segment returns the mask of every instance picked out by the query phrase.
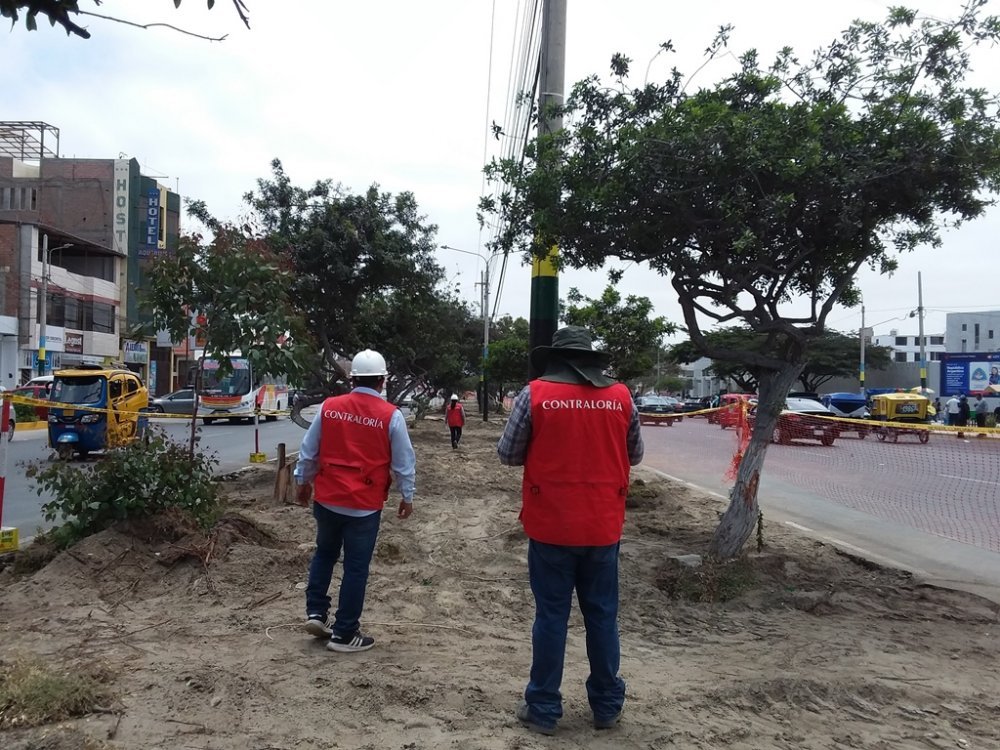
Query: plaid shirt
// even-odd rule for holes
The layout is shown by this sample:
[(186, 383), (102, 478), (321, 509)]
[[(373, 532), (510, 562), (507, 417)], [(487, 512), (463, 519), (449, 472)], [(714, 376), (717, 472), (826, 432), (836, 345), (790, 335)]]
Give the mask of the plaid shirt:
[[(498, 444), (497, 451), (502, 464), (510, 466), (523, 466), (532, 434), (530, 384), (523, 388), (516, 398), (503, 433)], [(631, 466), (637, 465), (642, 461), (644, 450), (637, 407), (634, 403), (627, 435), (627, 451)]]

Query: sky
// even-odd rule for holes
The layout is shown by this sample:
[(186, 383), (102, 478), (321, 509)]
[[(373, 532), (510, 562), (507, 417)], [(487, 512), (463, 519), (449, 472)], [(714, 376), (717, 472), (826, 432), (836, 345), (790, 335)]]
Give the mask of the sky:
[[(208, 11), (205, 0), (184, 0), (176, 11), (172, 0), (106, 0), (98, 7), (81, 0), (81, 7), (141, 24), (165, 23), (225, 41), (211, 42), (161, 27), (141, 29), (97, 18), (83, 18), (93, 38), (82, 40), (42, 24), (30, 34), (22, 25), (0, 32), (0, 120), (42, 120), (60, 129), (63, 157), (137, 158), (144, 172), (187, 197), (204, 200), (216, 216), (236, 219), (243, 212), (242, 196), (270, 172), (270, 160), (279, 157), (295, 185), (328, 178), (357, 193), (375, 183), (388, 192), (412, 191), (428, 221), (438, 226), (438, 243), (466, 251), (440, 250), (437, 257), (450, 283), (478, 309), (480, 279), (489, 233), (480, 230), (475, 207), (485, 189), (481, 167), (504, 146), (490, 135), (490, 123), (509, 124), (516, 118), (511, 93), (527, 0), (247, 0), (252, 28), (246, 29), (227, 0)], [(640, 0), (568, 0), (565, 88), (593, 73), (607, 78), (611, 56), (618, 51), (633, 59), (633, 83), (665, 77), (672, 66), (694, 73), (720, 24), (734, 24), (730, 50), (757, 49), (765, 61), (786, 44), (804, 56), (833, 39), (853, 19), (881, 20), (889, 3), (872, 0), (809, 1), (797, 0), (703, 0), (693, 3)], [(922, 248), (899, 258), (899, 270), (889, 278), (867, 270), (858, 275), (866, 306), (866, 323), (876, 333), (916, 334), (918, 272), (922, 274), (926, 334), (944, 333), (946, 313), (1000, 309), (996, 239), (1000, 234), (1000, 207), (974, 222), (945, 234), (942, 248)], [(495, 259), (492, 264), (491, 305), (500, 314), (529, 317), (530, 269), (512, 257), (501, 289)], [(627, 266), (619, 291), (651, 298), (657, 313), (676, 323), (682, 319), (668, 280), (642, 266)], [(607, 282), (607, 273), (565, 270), (560, 277), (561, 297), (573, 286), (592, 298), (600, 295)], [(1000, 50), (977, 53), (974, 83), (1000, 91)], [(938, 18), (957, 15), (960, 0), (914, 0), (908, 4)], [(693, 85), (711, 86), (735, 65), (731, 56), (700, 69)], [(861, 310), (836, 308), (827, 322), (834, 330), (857, 331)], [(659, 45), (671, 39), (678, 52), (657, 56)]]

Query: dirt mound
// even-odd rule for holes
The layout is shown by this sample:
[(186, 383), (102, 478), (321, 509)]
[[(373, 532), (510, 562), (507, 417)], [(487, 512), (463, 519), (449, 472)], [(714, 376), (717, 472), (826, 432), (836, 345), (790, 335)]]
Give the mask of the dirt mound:
[[(419, 463), (415, 514), (404, 522), (385, 512), (374, 560), (363, 624), (378, 646), (365, 654), (334, 655), (299, 630), (314, 528), (308, 509), (270, 503), (273, 475), (268, 468), (232, 477), (224, 486), (239, 511), (226, 515), (209, 535), (182, 526), (114, 528), (85, 541), (32, 575), (8, 576), (0, 591), (0, 644), (47, 661), (105, 664), (114, 680), (115, 712), (0, 736), (3, 747), (147, 747), (402, 748), (466, 747), (493, 750), (549, 746), (518, 726), (512, 712), (528, 677), (533, 601), (527, 582), (526, 541), (518, 523), (520, 471), (499, 466), (494, 449), (501, 425), (470, 419), (459, 450), (453, 450), (442, 422), (421, 422), (411, 429)], [(622, 673), (629, 685), (625, 721), (612, 735), (594, 733), (586, 697), (585, 640), (579, 613), (571, 614), (559, 747), (657, 747), (760, 749), (1000, 747), (1000, 678), (996, 670), (999, 629), (996, 606), (967, 595), (918, 585), (905, 574), (867, 565), (764, 520), (763, 548), (730, 565), (741, 577), (690, 567), (688, 555), (703, 554), (718, 518), (719, 502), (640, 471), (631, 496), (621, 552)]]

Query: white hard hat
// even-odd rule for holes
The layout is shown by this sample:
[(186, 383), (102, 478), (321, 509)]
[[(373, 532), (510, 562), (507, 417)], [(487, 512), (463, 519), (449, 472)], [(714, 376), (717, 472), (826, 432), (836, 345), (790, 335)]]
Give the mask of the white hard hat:
[(384, 357), (374, 350), (367, 349), (356, 354), (352, 361), (350, 376), (353, 377), (378, 376), (383, 376), (387, 375), (386, 363)]
[(455, 401), (459, 400), (459, 396), (456, 394), (452, 394), (450, 398), (450, 400), (454, 400)]

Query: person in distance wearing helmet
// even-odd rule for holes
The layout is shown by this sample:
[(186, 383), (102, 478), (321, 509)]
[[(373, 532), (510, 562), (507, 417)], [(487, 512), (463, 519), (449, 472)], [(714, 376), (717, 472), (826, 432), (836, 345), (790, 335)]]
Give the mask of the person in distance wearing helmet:
[(449, 427), (451, 436), (451, 442), (453, 449), (457, 449), (459, 443), (462, 435), (462, 428), (465, 423), (465, 418), (464, 409), (460, 402), (458, 394), (452, 394), (449, 405), (446, 409), (446, 422)]
[[(372, 350), (364, 350), (354, 357), (351, 367), (352, 392), (326, 399), (302, 441), (295, 473), (300, 504), (306, 505), (314, 496), (313, 513), (317, 526), (316, 550), (310, 564), (306, 594), (306, 620), (303, 629), (316, 637), (328, 639), (327, 649), (338, 652), (357, 652), (372, 649), (375, 639), (362, 633), (360, 623), (370, 566), (379, 528), (381, 514), (394, 474), (402, 495), (396, 515), (403, 520), (411, 516), (415, 482), (415, 457), (402, 412), (380, 397), (387, 372), (384, 357)], [(343, 549), (343, 570), (337, 608), (332, 622), (329, 615), (331, 600), (328, 591), (340, 551)]]

